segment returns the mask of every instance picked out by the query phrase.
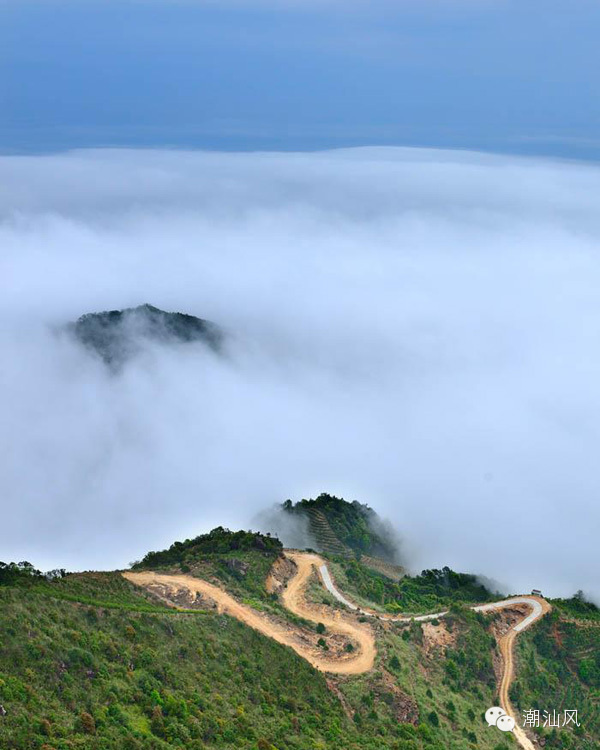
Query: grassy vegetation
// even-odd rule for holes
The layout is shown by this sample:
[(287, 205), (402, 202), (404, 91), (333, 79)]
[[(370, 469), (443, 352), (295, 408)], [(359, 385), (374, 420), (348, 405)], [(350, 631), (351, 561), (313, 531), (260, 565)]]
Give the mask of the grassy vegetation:
[(209, 533), (184, 542), (176, 542), (168, 550), (148, 553), (142, 560), (132, 566), (134, 570), (150, 569), (156, 571), (185, 573), (215, 583), (243, 602), (261, 611), (269, 612), (300, 624), (312, 625), (295, 616), (280, 605), (277, 597), (268, 593), (265, 586), (267, 576), (273, 564), (283, 549), (281, 542), (276, 538), (258, 533), (241, 531), (235, 532), (219, 527)]
[(495, 598), (473, 575), (457, 573), (446, 567), (441, 570), (426, 570), (417, 576), (405, 576), (399, 582), (395, 582), (355, 561), (342, 558), (333, 558), (330, 563), (336, 580), (341, 588), (356, 599), (357, 603), (367, 606), (374, 603), (380, 610), (390, 612), (425, 613), (447, 608), (453, 603), (476, 603), (489, 601)]
[[(458, 677), (425, 653), (419, 626), (408, 630), (405, 638), (401, 628), (383, 631), (379, 666), (394, 675), (400, 692), (416, 704), (413, 716), (398, 715), (398, 701), (379, 672), (343, 680), (339, 687), (352, 709), (350, 719), (322, 675), (294, 653), (228, 617), (210, 613), (179, 613), (156, 606), (154, 611), (141, 611), (150, 603), (143, 593), (116, 574), (79, 574), (48, 582), (15, 581), (0, 588), (0, 703), (8, 713), (0, 719), (0, 747), (13, 749), (82, 750), (189, 748), (245, 748), (249, 750), (390, 750), (407, 749), (464, 750), (468, 705), (477, 712), (480, 693), (485, 703), (492, 691), (489, 685), (490, 650), (484, 655), (473, 645), (485, 632), (480, 622), (466, 620), (471, 614), (457, 613), (454, 626), (461, 635), (455, 647), (470, 657), (452, 656), (458, 665)], [(452, 695), (460, 720), (450, 721), (444, 712)], [(479, 725), (474, 730), (481, 748), (493, 750)], [(78, 597), (89, 602), (106, 602), (110, 607), (74, 603)], [(427, 717), (434, 711), (439, 716), (437, 726)], [(461, 680), (470, 684), (464, 696)]]
[(555, 599), (551, 600), (553, 607), (557, 608), (566, 617), (571, 617), (580, 620), (586, 620), (600, 622), (600, 609), (594, 603), (587, 601), (583, 593), (579, 591), (574, 596), (569, 599)]
[(585, 619), (578, 621), (567, 619), (559, 606), (533, 629), (523, 634), (517, 641), (518, 675), (511, 689), (511, 698), (520, 711), (539, 710), (543, 725), (543, 711), (563, 713), (565, 709), (577, 710), (581, 727), (540, 728), (539, 734), (543, 736), (546, 747), (583, 750), (598, 749), (600, 737), (600, 625)]
[[(493, 647), (489, 629), (489, 622), (471, 612), (457, 609), (442, 627), (449, 630), (452, 642), (449, 647), (433, 646), (428, 642), (427, 627), (417, 623), (406, 626), (395, 625), (382, 628), (378, 637), (379, 651), (375, 671), (343, 682), (341, 687), (354, 713), (355, 722), (365, 734), (383, 733), (399, 737), (391, 747), (409, 750), (425, 747), (464, 750), (479, 748), (493, 750), (509, 750), (509, 740), (505, 744), (497, 731), (491, 732), (481, 715), (495, 700), (495, 682), (492, 661)], [(419, 719), (414, 723), (406, 721), (407, 715), (416, 708)]]
[(147, 553), (143, 559), (133, 565), (133, 569), (151, 569), (155, 570), (176, 565), (184, 566), (200, 559), (205, 555), (221, 555), (229, 553), (240, 553), (246, 551), (259, 551), (272, 561), (282, 552), (283, 545), (277, 538), (249, 531), (240, 531), (234, 532), (222, 527), (217, 527), (207, 534), (201, 535), (183, 542), (176, 542), (166, 550)]
[(70, 574), (63, 578), (50, 581), (43, 580), (37, 581), (29, 588), (31, 594), (39, 596), (49, 596), (53, 598), (109, 609), (121, 609), (134, 610), (142, 612), (164, 612), (170, 608), (158, 599), (134, 586), (122, 577), (119, 573), (106, 572), (96, 572), (92, 573)]
[(6, 564), (0, 562), (0, 587), (14, 586), (27, 591), (29, 597), (46, 597), (111, 609), (125, 609), (143, 612), (164, 612), (170, 609), (158, 599), (131, 584), (116, 572), (101, 572), (68, 574), (62, 569), (44, 575), (27, 562)]
[[(148, 613), (125, 605), (112, 609), (78, 605), (46, 595), (30, 597), (31, 587), (14, 585), (0, 588), (0, 701), (7, 713), (0, 720), (0, 747), (19, 750), (27, 748), (101, 750), (124, 748), (157, 750), (169, 747), (203, 748), (207, 747), (290, 748), (352, 746), (351, 732), (343, 731), (343, 712), (336, 698), (328, 691), (323, 677), (294, 653), (227, 617), (211, 614)], [(86, 587), (99, 600), (107, 598), (101, 577), (93, 576)], [(367, 742), (355, 747), (375, 748)]]
[[(472, 612), (465, 604), (491, 596), (474, 578), (443, 569), (394, 582), (349, 559), (336, 558), (332, 564), (339, 587), (367, 603), (410, 611), (450, 609), (443, 622), (401, 624), (373, 621), (378, 647), (375, 669), (363, 675), (326, 678), (293, 652), (232, 619), (210, 611), (180, 612), (167, 607), (116, 573), (42, 574), (27, 563), (0, 566), (0, 707), (0, 748), (14, 750), (160, 750), (171, 748), (249, 750), (512, 750), (516, 742), (485, 724), (482, 713), (497, 700), (493, 658), (497, 648), (491, 633), (492, 618)], [(579, 596), (555, 602), (553, 613), (517, 639), (517, 678), (511, 695), (517, 709), (579, 709), (582, 729), (542, 730), (547, 747), (583, 750), (596, 749), (600, 735), (600, 632), (597, 609)], [(265, 577), (282, 549), (278, 540), (250, 532), (219, 530), (147, 555), (135, 568), (185, 572), (214, 580), (257, 609), (283, 615), (283, 608), (264, 588)], [(313, 580), (308, 598), (340, 607)], [(326, 630), (313, 624), (326, 643)]]

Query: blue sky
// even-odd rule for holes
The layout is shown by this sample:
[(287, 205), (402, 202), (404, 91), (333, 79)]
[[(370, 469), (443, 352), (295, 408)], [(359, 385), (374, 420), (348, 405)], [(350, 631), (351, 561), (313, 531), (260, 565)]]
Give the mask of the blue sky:
[(0, 0), (0, 152), (31, 152), (100, 145), (167, 146), (238, 150), (270, 149), (299, 150), (373, 144), (451, 147), (596, 159), (600, 156), (599, 3), (586, 0), (575, 2), (492, 0), (408, 0), (364, 2), (236, 3), (121, 1)]

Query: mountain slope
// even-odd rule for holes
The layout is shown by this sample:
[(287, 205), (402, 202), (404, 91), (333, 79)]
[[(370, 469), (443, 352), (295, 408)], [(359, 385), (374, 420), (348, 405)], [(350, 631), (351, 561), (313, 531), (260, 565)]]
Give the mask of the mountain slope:
[[(117, 573), (57, 574), (49, 580), (24, 564), (0, 568), (0, 747), (15, 750), (84, 750), (198, 748), (265, 750), (510, 750), (514, 741), (483, 721), (484, 710), (496, 703), (500, 665), (496, 640), (522, 613), (509, 611), (487, 616), (465, 608), (463, 586), (441, 589), (449, 614), (440, 621), (403, 623), (362, 618), (376, 641), (375, 667), (361, 674), (323, 675), (295, 652), (207, 605), (184, 611), (169, 608), (151, 592), (130, 583)], [(600, 633), (597, 608), (577, 600), (556, 603), (553, 614), (518, 638), (515, 654), (517, 678), (510, 696), (516, 708), (580, 708), (581, 729), (541, 730), (548, 746), (590, 750), (598, 746), (598, 664)], [(335, 623), (346, 617), (342, 605), (308, 580), (310, 597), (329, 614), (322, 628), (289, 615), (288, 584), (293, 571), (282, 555), (279, 540), (253, 533), (218, 530), (174, 545), (167, 551), (149, 553), (135, 568), (146, 571), (158, 566), (163, 575), (184, 570), (229, 590), (229, 594), (270, 622), (285, 624), (287, 611), (291, 631), (305, 634), (329, 659), (346, 650), (335, 635)], [(449, 571), (442, 576), (405, 578), (425, 602), (437, 601), (436, 587), (456, 575)], [(361, 578), (378, 576), (355, 560), (346, 560)], [(179, 606), (192, 607), (194, 603), (177, 598)], [(382, 585), (396, 585), (381, 575)]]
[[(345, 557), (353, 557), (372, 556), (388, 563), (390, 568), (396, 561), (398, 550), (398, 545), (392, 531), (369, 506), (358, 502), (348, 502), (341, 498), (323, 493), (315, 499), (304, 499), (294, 504), (290, 499), (281, 505), (284, 512), (293, 516), (299, 516), (307, 519), (312, 534), (320, 551)], [(393, 572), (392, 577), (402, 574), (399, 567)]]
[[(193, 750), (209, 747), (279, 747), (300, 748), (320, 743), (326, 746), (339, 741), (352, 748), (351, 727), (344, 726), (342, 706), (327, 688), (325, 678), (292, 652), (228, 617), (213, 614), (142, 613), (125, 607), (113, 609), (83, 606), (16, 588), (0, 590), (0, 629), (3, 635), (0, 653), (0, 701), (7, 714), (0, 718), (0, 747), (18, 750), (29, 748), (99, 750), (117, 749), (152, 750), (184, 746)], [(103, 587), (99, 581), (95, 594), (101, 600)], [(356, 747), (376, 747), (367, 743)]]

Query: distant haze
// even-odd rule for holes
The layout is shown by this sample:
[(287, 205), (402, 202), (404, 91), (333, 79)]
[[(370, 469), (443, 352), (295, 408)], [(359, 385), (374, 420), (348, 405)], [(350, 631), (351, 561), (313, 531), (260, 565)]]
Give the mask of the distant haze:
[[(429, 150), (362, 149), (314, 154), (231, 154), (154, 151), (91, 151), (44, 157), (0, 158), (0, 411), (0, 559), (74, 568), (123, 566), (147, 552), (220, 525), (242, 528), (275, 503), (327, 492), (369, 504), (398, 529), (408, 565), (414, 570), (445, 565), (490, 577), (512, 592), (538, 587), (550, 594), (569, 595), (580, 587), (600, 600), (598, 540), (600, 535), (600, 476), (596, 468), (600, 431), (600, 175), (599, 167)], [(84, 313), (144, 304), (212, 320), (226, 332), (224, 351), (218, 354), (200, 344), (170, 346), (148, 341), (118, 374), (60, 329)]]
[(0, 4), (0, 153), (38, 153), (68, 148), (104, 146), (205, 148), (229, 151), (275, 150), (298, 151), (371, 144), (471, 148), (507, 153), (546, 154), (600, 160), (600, 103), (598, 35), (600, 4), (592, 0), (271, 0), (3, 0)]

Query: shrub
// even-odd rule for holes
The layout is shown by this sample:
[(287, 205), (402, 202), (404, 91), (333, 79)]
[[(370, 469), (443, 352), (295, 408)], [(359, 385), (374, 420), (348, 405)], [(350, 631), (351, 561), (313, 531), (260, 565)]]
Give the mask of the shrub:
[(79, 718), (81, 731), (86, 734), (95, 734), (96, 730), (95, 720), (92, 715), (86, 712), (82, 712)]

